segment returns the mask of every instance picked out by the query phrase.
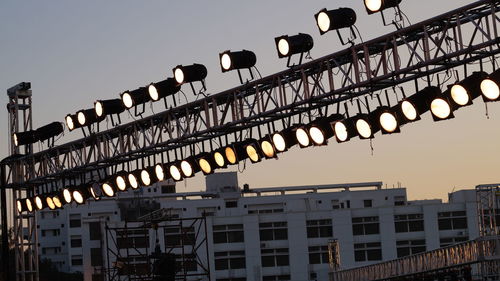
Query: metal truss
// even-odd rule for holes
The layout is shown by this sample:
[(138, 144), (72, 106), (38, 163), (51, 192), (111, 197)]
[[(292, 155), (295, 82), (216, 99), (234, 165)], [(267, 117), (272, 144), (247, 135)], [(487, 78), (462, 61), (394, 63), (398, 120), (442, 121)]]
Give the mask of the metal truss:
[[(165, 229), (174, 227), (179, 230), (178, 236), (170, 243), (163, 234), (165, 248), (160, 252), (175, 255), (178, 266), (175, 280), (210, 280), (210, 271), (208, 255), (207, 226), (205, 217), (187, 218), (175, 218), (170, 213), (170, 209), (160, 209), (133, 222), (127, 222), (121, 227), (113, 227), (106, 225), (106, 267), (100, 271), (106, 274), (106, 280), (115, 281), (154, 280), (153, 265), (153, 258), (160, 253), (159, 243), (160, 239), (159, 234), (165, 233)], [(134, 236), (142, 239), (141, 245), (136, 245), (132, 236), (139, 231), (142, 237)], [(197, 267), (196, 271), (189, 270), (189, 265)], [(201, 250), (206, 252), (203, 257), (197, 253)], [(124, 247), (123, 241), (130, 243), (130, 247)], [(154, 246), (148, 245), (152, 241), (157, 241)]]
[[(25, 185), (37, 185), (111, 167), (110, 171), (117, 169), (117, 165), (139, 166), (159, 160), (174, 160), (249, 137), (257, 137), (289, 126), (295, 122), (307, 123), (316, 117), (335, 112), (347, 114), (349, 102), (364, 97), (369, 111), (368, 97), (379, 91), (390, 90), (406, 83), (414, 83), (416, 88), (429, 85), (431, 80), (439, 81), (438, 73), (445, 75), (451, 69), (473, 63), (479, 63), (483, 68), (483, 61), (495, 61), (495, 55), (499, 53), (498, 22), (499, 0), (482, 0), (461, 8), (329, 55), (297, 66), (293, 66), (286, 70), (163, 112), (101, 132), (94, 133), (84, 138), (33, 154), (28, 154), (10, 163), (21, 170), (23, 177), (20, 181), (9, 176), (10, 187)], [(399, 100), (396, 91), (386, 91), (387, 103)]]
[(478, 212), (478, 220), (480, 235), (481, 236), (499, 235), (497, 216), (500, 215), (499, 211), (500, 205), (500, 184), (490, 184), (486, 185), (480, 185), (476, 186), (476, 196)]
[[(433, 279), (422, 279), (425, 273), (430, 273), (432, 274), (465, 269), (469, 270), (472, 275), (478, 277), (472, 280), (499, 280), (500, 276), (500, 236), (489, 236), (480, 238), (451, 246), (413, 255), (395, 260), (367, 266), (345, 270), (335, 271), (330, 274), (330, 281), (357, 281), (380, 280), (435, 280)], [(404, 277), (409, 277), (409, 279), (404, 279)]]
[[(38, 272), (38, 255), (36, 223), (35, 213), (30, 213), (22, 214), (18, 212), (15, 203), (17, 198), (26, 198), (34, 193), (34, 189), (29, 189), (24, 186), (13, 190), (12, 195), (14, 206), (12, 211), (13, 215), (14, 243), (16, 280), (21, 281), (38, 281), (39, 277)], [(7, 90), (9, 101), (7, 107), (9, 114), (9, 129), (10, 135), (16, 132), (32, 130), (32, 94), (29, 83), (23, 82)], [(18, 165), (10, 166), (10, 177), (13, 182), (22, 182), (24, 173), (20, 170), (22, 167)], [(10, 142), (10, 152), (12, 158), (21, 153), (21, 149)], [(27, 155), (31, 154), (32, 149), (32, 145), (24, 146), (23, 154)], [(34, 175), (28, 171), (26, 172), (32, 176)]]

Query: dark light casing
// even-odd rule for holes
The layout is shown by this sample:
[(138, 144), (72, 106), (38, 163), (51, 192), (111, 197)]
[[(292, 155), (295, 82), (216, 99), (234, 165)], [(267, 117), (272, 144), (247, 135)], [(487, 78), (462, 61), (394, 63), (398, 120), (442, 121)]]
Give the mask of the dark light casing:
[[(214, 162), (215, 163), (217, 168), (227, 168), (228, 164), (228, 161), (225, 155), (225, 153), (224, 148), (220, 148), (216, 150), (211, 155)], [(216, 160), (216, 155), (218, 155), (219, 153), (224, 162), (223, 165), (219, 165)]]
[[(272, 135), (267, 135), (259, 140), (259, 145), (262, 152), (263, 156), (267, 159), (277, 158), (277, 151), (272, 139)], [(268, 155), (265, 153), (265, 149), (267, 148), (264, 148), (265, 144), (263, 143), (267, 143), (268, 145), (267, 149), (269, 149), (272, 155)]]
[(357, 135), (358, 135), (360, 139), (370, 139), (374, 137), (375, 133), (379, 131), (380, 129), (378, 122), (378, 120), (374, 120), (373, 115), (365, 114), (357, 114), (353, 119), (353, 123), (356, 130), (357, 130), (357, 121), (361, 119), (366, 121), (368, 125), (370, 128), (371, 132), (370, 136), (363, 136), (358, 130)]
[[(397, 111), (400, 118), (400, 123), (401, 125), (420, 120), (421, 118), (420, 116), (426, 112), (430, 110), (430, 103), (432, 100), (432, 98), (440, 94), (441, 90), (437, 87), (433, 86), (429, 86), (412, 95), (400, 101), (397, 106)], [(416, 112), (416, 117), (412, 120), (407, 118), (403, 111), (403, 102), (408, 102), (412, 105)]]
[[(350, 27), (355, 24), (357, 18), (356, 14), (354, 10), (350, 8), (340, 8), (332, 10), (328, 10), (325, 8), (320, 11), (315, 15), (316, 23), (321, 35), (322, 35), (331, 30), (338, 30), (338, 29)], [(318, 17), (321, 13), (325, 13), (329, 19), (329, 25), (328, 30), (324, 31), (319, 27)]]
[[(78, 123), (82, 126), (88, 126), (94, 123), (104, 120), (104, 116), (98, 117), (95, 111), (95, 109), (85, 109), (77, 112), (77, 119)], [(78, 118), (80, 114), (83, 114), (85, 117), (85, 123), (80, 123), (80, 119)]]
[[(214, 158), (213, 157), (210, 153), (201, 153), (195, 157), (196, 161), (196, 164), (199, 168), (201, 172), (205, 175), (211, 174), (215, 172), (213, 171), (218, 168), (219, 168), (215, 162)], [(202, 165), (200, 161), (203, 160), (207, 161), (203, 163), (205, 163), (210, 166), (210, 171), (207, 171), (202, 168)]]
[(61, 122), (53, 122), (51, 123), (41, 127), (36, 130), (36, 134), (39, 141), (43, 141), (56, 136), (62, 133), (64, 130), (63, 126)]
[[(352, 138), (358, 135), (355, 126), (353, 122), (353, 118), (342, 118), (344, 119), (337, 120), (330, 123), (331, 126), (334, 132), (335, 139), (336, 139), (338, 143), (346, 142), (350, 140)], [(340, 122), (345, 126), (347, 137), (345, 140), (341, 140), (338, 136), (338, 134), (336, 131), (336, 124)]]
[[(185, 159), (181, 161), (180, 161), (179, 165), (181, 169), (181, 173), (184, 178), (190, 178), (196, 176), (194, 175), (200, 171), (200, 168), (197, 161), (195, 157), (189, 157)], [(189, 165), (191, 170), (191, 174), (186, 173), (186, 171), (184, 168), (184, 167), (187, 163)]]
[[(191, 64), (193, 65), (184, 66), (180, 65), (176, 66), (173, 70), (175, 80), (179, 84), (187, 83), (204, 80), (206, 78), (207, 74), (207, 69), (204, 65), (200, 64)], [(183, 74), (183, 80), (179, 81), (176, 76), (176, 72), (177, 68), (181, 70)]]
[[(80, 128), (83, 126), (78, 123), (77, 115), (75, 114), (68, 114), (67, 116), (66, 114), (65, 121), (66, 125), (69, 131), (74, 131), (72, 130)], [(73, 125), (73, 127), (70, 126), (69, 119), (70, 119)]]
[[(261, 161), (261, 160), (264, 156), (260, 146), (260, 143), (255, 139), (249, 139), (245, 141), (243, 146), (245, 150), (245, 153), (252, 163), (256, 163)], [(249, 154), (249, 150), (255, 152), (255, 154), (251, 155)]]
[[(125, 111), (125, 107), (121, 99), (110, 99), (106, 100), (99, 100), (95, 102), (94, 101), (94, 106), (95, 114), (99, 117), (103, 117), (108, 115), (117, 114), (121, 113)], [(102, 107), (102, 115), (100, 116), (98, 115), (96, 107), (97, 103), (99, 103)]]
[[(256, 63), (256, 54), (251, 51), (245, 50), (232, 52), (228, 50), (219, 54), (219, 60), (222, 72), (225, 72), (236, 69), (244, 69), (253, 67)], [(229, 68), (225, 69), (223, 65), (223, 56), (229, 56), (230, 62)]]
[(28, 131), (22, 132), (17, 132), (13, 134), (14, 144), (17, 146), (23, 145), (32, 144), (38, 141), (36, 131), (32, 130)]
[[(484, 72), (474, 72), (473, 74), (467, 77), (461, 81), (449, 87), (448, 96), (449, 101), (456, 105), (457, 109), (461, 107), (464, 107), (472, 104), (474, 99), (481, 95), (481, 90), (480, 85), (483, 79), (489, 76)], [(452, 89), (454, 85), (459, 85), (463, 87), (467, 91), (467, 95), (469, 96), (468, 102), (464, 105), (459, 105), (461, 104), (456, 103), (452, 96)]]
[[(454, 116), (453, 112), (458, 108), (455, 103), (450, 100), (450, 89), (449, 89), (442, 93), (437, 93), (435, 96), (431, 98), (429, 102), (429, 106), (433, 120), (434, 121), (439, 121), (446, 120), (454, 118)], [(445, 118), (441, 118), (434, 114), (431, 107), (432, 103), (435, 99), (441, 99), (445, 101), (449, 106), (450, 108), (450, 114)]]
[[(380, 130), (382, 134), (388, 134), (399, 133), (400, 131), (400, 124), (401, 126), (400, 119), (401, 119), (397, 111), (397, 106), (390, 108), (387, 106), (381, 106), (376, 109), (372, 114), (373, 115), (372, 120), (377, 123)], [(386, 130), (382, 125), (380, 117), (385, 113), (387, 113), (393, 116), (396, 123), (395, 122), (395, 127), (393, 131)]]
[[(285, 129), (280, 132), (277, 132), (272, 135), (272, 142), (274, 146), (276, 149), (277, 153), (285, 152), (286, 151), (298, 143), (297, 139), (295, 136), (295, 131), (298, 127), (300, 125), (294, 125), (290, 127)], [(285, 143), (285, 145), (284, 150), (279, 150), (279, 145), (276, 144), (275, 139), (277, 134), (281, 135)]]
[[(151, 98), (151, 100), (156, 101), (166, 97), (174, 94), (178, 92), (181, 88), (177, 83), (174, 78), (166, 78), (168, 79), (155, 83), (151, 83), (148, 87), (148, 92)], [(157, 97), (159, 98), (155, 98), (152, 92), (152, 88), (153, 86), (155, 91), (156, 89)]]
[(127, 108), (129, 108), (129, 109), (135, 106), (143, 104), (151, 100), (151, 98), (146, 87), (142, 87), (132, 91), (126, 91), (121, 94), (122, 103), (124, 100), (124, 94), (129, 93), (132, 100), (132, 106)]
[[(312, 37), (308, 34), (303, 33), (299, 33), (299, 34), (292, 36), (285, 35), (281, 36), (275, 38), (275, 42), (279, 58), (289, 57), (295, 54), (304, 53), (309, 51), (313, 48), (314, 42)], [(279, 49), (279, 42), (282, 38), (288, 42), (289, 50), (288, 54), (282, 54)]]
[[(490, 74), (484, 79), (482, 80), (488, 79), (492, 81), (496, 84), (497, 89), (499, 88), (500, 84), (500, 69), (497, 69), (497, 70)], [(500, 100), (500, 96), (499, 96), (495, 99), (490, 99), (483, 93), (482, 97), (484, 102), (495, 102)], [(481, 88), (481, 92), (483, 92), (482, 90)]]
[(401, 0), (379, 0), (381, 1), (381, 5), (379, 9), (374, 11), (370, 10), (367, 5), (367, 1), (371, 1), (369, 0), (364, 0), (365, 8), (367, 12), (369, 15), (372, 14), (377, 13), (391, 7), (396, 7), (403, 1)]
[[(313, 145), (326, 145), (329, 139), (334, 136), (334, 130), (332, 126), (331, 125), (332, 122), (338, 121), (343, 119), (343, 116), (340, 114), (334, 114), (327, 117), (320, 117), (313, 121), (308, 127), (308, 133), (311, 139)], [(319, 130), (324, 138), (323, 142), (319, 143), (317, 143), (312, 134), (314, 128)]]

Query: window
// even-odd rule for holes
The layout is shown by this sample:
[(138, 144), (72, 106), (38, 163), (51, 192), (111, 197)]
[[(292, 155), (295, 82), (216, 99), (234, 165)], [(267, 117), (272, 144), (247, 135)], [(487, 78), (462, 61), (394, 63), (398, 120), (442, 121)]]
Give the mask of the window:
[(288, 239), (287, 228), (287, 222), (270, 222), (268, 223), (261, 223), (259, 224), (260, 230), (259, 232), (261, 241), (280, 240), (286, 240)]
[(367, 208), (372, 207), (372, 200), (363, 200), (364, 207)]
[(340, 207), (340, 203), (338, 199), (335, 199), (331, 201), (332, 207), (332, 209), (339, 209)]
[(330, 219), (324, 219), (322, 220), (309, 220), (306, 222), (307, 226), (307, 237), (310, 238), (331, 237), (333, 236), (332, 227), (332, 220)]
[(42, 249), (42, 254), (46, 255), (50, 255), (57, 254), (61, 253), (61, 248), (59, 247), (45, 247), (43, 248)]
[(427, 251), (426, 250), (425, 240), (421, 239), (423, 240), (408, 240), (398, 241), (396, 242), (397, 250), (397, 254), (398, 258), (399, 258), (419, 253)]
[(71, 248), (81, 248), (82, 246), (82, 241), (81, 236), (71, 236), (70, 244)]
[(233, 243), (244, 242), (244, 238), (243, 225), (241, 224), (233, 224), (229, 225), (214, 225), (213, 228), (213, 235), (214, 243)]
[(101, 248), (92, 248), (90, 249), (91, 257), (91, 266), (101, 266), (103, 265), (103, 261), (102, 252)]
[(116, 232), (117, 238), (116, 237), (118, 249), (135, 248), (145, 248), (149, 247), (148, 230), (144, 229), (131, 229), (129, 230), (122, 230)]
[(81, 219), (80, 214), (70, 214), (70, 223), (69, 221), (70, 228), (74, 228), (81, 227)]
[(261, 259), (262, 267), (288, 266), (289, 264), (289, 252), (288, 248), (281, 248), (277, 249), (261, 249)]
[(276, 281), (291, 280), (291, 276), (289, 275), (273, 275), (271, 276), (263, 276), (263, 281)]
[(239, 202), (235, 201), (226, 201), (225, 203), (225, 207), (228, 208), (237, 208), (238, 204), (237, 203)]
[(394, 199), (394, 205), (397, 206), (402, 206), (406, 205), (406, 201), (405, 196), (395, 196)]
[(424, 231), (424, 225), (423, 214), (406, 214), (404, 215), (396, 215), (394, 216), (395, 226), (395, 230), (397, 232), (395, 233)]
[(161, 192), (162, 194), (166, 194), (175, 193), (175, 185), (164, 185), (162, 186), (161, 187)]
[(377, 217), (360, 217), (356, 218), (352, 218), (352, 223), (353, 235), (362, 235), (379, 234), (379, 218)]
[(173, 226), (169, 226), (164, 228), (165, 236), (165, 241), (166, 245), (172, 247), (186, 245), (195, 245), (196, 241), (195, 235), (195, 231), (194, 227), (185, 227)]
[(239, 269), (244, 268), (246, 267), (245, 262), (245, 252), (243, 251), (231, 251), (227, 252), (216, 252), (214, 253), (215, 259), (215, 269), (218, 270)]
[(42, 237), (53, 237), (60, 236), (60, 230), (58, 229), (44, 229), (46, 230), (41, 230), (41, 233)]
[(74, 266), (81, 266), (83, 263), (82, 255), (72, 255), (71, 258), (71, 265)]
[(258, 204), (248, 205), (248, 214), (260, 214), (279, 213), (283, 213), (285, 207), (284, 203), (274, 203), (272, 204)]
[(460, 236), (458, 237), (440, 238), (440, 247), (446, 247), (455, 244), (467, 241), (468, 240), (469, 240), (468, 236)]
[(464, 211), (456, 211), (454, 212), (439, 212), (438, 215), (438, 222), (439, 230), (467, 229), (467, 223), (466, 212)]
[(328, 246), (310, 246), (309, 249), (309, 264), (327, 264), (328, 262)]
[(354, 244), (354, 248), (355, 260), (356, 262), (371, 261), (377, 261), (382, 260), (382, 256), (381, 243), (379, 242), (375, 242), (371, 243), (362, 243)]
[(90, 240), (101, 240), (101, 227), (100, 222), (90, 222), (89, 225), (89, 232)]

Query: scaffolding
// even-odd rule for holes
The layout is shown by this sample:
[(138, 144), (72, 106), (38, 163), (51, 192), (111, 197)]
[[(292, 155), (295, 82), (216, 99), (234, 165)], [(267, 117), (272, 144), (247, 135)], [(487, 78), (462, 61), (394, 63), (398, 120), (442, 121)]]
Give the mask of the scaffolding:
[(126, 222), (121, 226), (105, 225), (106, 233), (106, 266), (103, 270), (107, 281), (154, 281), (155, 273), (153, 269), (154, 260), (163, 254), (176, 256), (176, 269), (175, 280), (210, 280), (210, 267), (208, 253), (206, 217), (179, 218), (171, 214), (170, 209), (160, 209), (131, 222)]
[(500, 214), (500, 184), (486, 184), (476, 186), (476, 196), (477, 204), (478, 220), (480, 236), (484, 236), (499, 235), (499, 229), (498, 221)]

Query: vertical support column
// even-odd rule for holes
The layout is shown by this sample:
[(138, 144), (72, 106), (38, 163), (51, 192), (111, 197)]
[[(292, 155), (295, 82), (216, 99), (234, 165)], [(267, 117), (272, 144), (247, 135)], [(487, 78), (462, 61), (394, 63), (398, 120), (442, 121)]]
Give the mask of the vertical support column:
[[(37, 236), (35, 213), (21, 214), (14, 206), (13, 210), (14, 246), (16, 275), (14, 279), (18, 281), (39, 281), (38, 266), (38, 259)], [(23, 145), (23, 152), (19, 147), (15, 146), (12, 137), (15, 132), (22, 132), (32, 130), (32, 115), (31, 84), (28, 82), (22, 82), (8, 89), (7, 93), (9, 100), (7, 107), (9, 115), (9, 132), (10, 154), (13, 155), (23, 154), (27, 155), (32, 153), (32, 145)], [(34, 173), (34, 168), (33, 163), (20, 163), (19, 162), (10, 166), (11, 178), (11, 183), (20, 183), (24, 182), (24, 173)], [(24, 198), (34, 194), (34, 190), (22, 185), (14, 185), (19, 187), (14, 188), (12, 194), (12, 207), (18, 198)]]
[(7, 182), (6, 167), (4, 163), (0, 163), (0, 178), (1, 208), (1, 212), (2, 234), (2, 252), (3, 262), (1, 267), (2, 269), (2, 276), (3, 280), (12, 280), (10, 274), (9, 263), (10, 265), (9, 249), (8, 228), (7, 209), (7, 205), (6, 186)]

